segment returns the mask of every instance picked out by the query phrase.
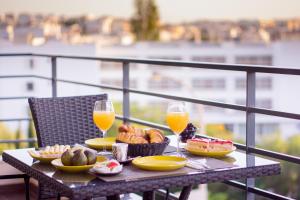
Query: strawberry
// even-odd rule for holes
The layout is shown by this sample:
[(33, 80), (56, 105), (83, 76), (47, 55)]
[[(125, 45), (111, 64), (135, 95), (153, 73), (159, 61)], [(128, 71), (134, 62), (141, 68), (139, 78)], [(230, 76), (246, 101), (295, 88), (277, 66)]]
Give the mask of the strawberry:
[(107, 165), (108, 168), (113, 169), (113, 168), (118, 166), (119, 164), (115, 162), (109, 162)]

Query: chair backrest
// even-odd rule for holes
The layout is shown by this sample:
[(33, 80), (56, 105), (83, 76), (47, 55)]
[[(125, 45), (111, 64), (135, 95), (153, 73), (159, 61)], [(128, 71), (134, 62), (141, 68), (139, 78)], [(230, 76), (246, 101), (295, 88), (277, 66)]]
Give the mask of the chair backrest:
[(29, 98), (28, 100), (30, 107), (37, 134), (38, 143), (39, 147), (44, 147), (48, 145), (61, 144), (68, 144), (83, 143), (87, 139), (97, 137), (102, 137), (102, 134), (97, 127), (93, 124), (93, 109), (95, 101), (99, 100), (103, 100), (107, 99), (107, 94), (102, 94), (100, 95), (81, 96), (69, 97), (45, 98)]

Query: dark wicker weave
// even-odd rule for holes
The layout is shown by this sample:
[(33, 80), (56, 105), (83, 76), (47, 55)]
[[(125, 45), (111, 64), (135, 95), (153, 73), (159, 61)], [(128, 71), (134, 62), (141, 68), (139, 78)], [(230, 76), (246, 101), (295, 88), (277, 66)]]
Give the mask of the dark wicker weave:
[[(48, 145), (63, 144), (67, 144), (84, 143), (85, 140), (96, 137), (103, 136), (93, 122), (93, 109), (95, 101), (107, 99), (107, 94), (102, 94), (100, 95), (68, 97), (48, 98), (29, 98), (28, 100), (30, 107), (37, 134), (38, 142), (39, 147), (44, 147)], [(40, 199), (46, 199), (56, 197), (57, 193), (56, 191), (44, 184), (40, 184), (39, 191), (39, 195)]]
[[(170, 139), (166, 137), (164, 141), (165, 142), (159, 143), (141, 144), (128, 144), (128, 151), (127, 155), (130, 157), (144, 156), (148, 156), (159, 155), (163, 154), (163, 153), (165, 149), (168, 145), (170, 141)], [(117, 140), (117, 142), (122, 143), (122, 142)]]

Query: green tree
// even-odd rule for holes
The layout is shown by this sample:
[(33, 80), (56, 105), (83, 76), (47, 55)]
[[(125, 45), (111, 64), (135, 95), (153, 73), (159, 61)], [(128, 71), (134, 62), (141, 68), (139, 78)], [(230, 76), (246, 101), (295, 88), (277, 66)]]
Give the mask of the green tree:
[(208, 136), (224, 139), (228, 140), (232, 140), (233, 138), (233, 133), (226, 129), (225, 125), (223, 124), (207, 124), (206, 127), (206, 132)]
[[(15, 136), (16, 138), (14, 139), (18, 139), (21, 140), (25, 139), (25, 135), (22, 130), (21, 122), (19, 122), (18, 129), (16, 131)], [(18, 142), (17, 144), (16, 142), (16, 147), (17, 149), (22, 148), (26, 148), (28, 147), (26, 142)]]
[(131, 20), (131, 28), (133, 33), (135, 34), (136, 40), (140, 41), (147, 40), (153, 41), (158, 40), (159, 40), (159, 31), (160, 27), (159, 22), (159, 16), (158, 9), (155, 3), (155, 0), (135, 0), (135, 13), (132, 19)]
[[(288, 193), (292, 194), (292, 196), (296, 199), (300, 199), (300, 169), (299, 165), (295, 165), (289, 164), (287, 163), (288, 166), (287, 167), (288, 175), (290, 178), (291, 183), (290, 186)], [(288, 145), (287, 143), (288, 148), (287, 153), (291, 155), (298, 156), (300, 156), (300, 134), (298, 134), (291, 136), (288, 140)]]
[[(256, 178), (256, 187), (272, 191), (279, 194), (297, 199), (300, 199), (300, 169), (297, 164), (293, 164), (279, 160), (281, 164), (281, 174), (275, 176)], [(260, 141), (257, 145), (258, 147), (277, 152), (286, 153), (290, 155), (299, 156), (300, 154), (300, 135), (296, 134), (288, 138), (283, 138), (280, 133), (277, 132), (272, 134), (268, 134), (260, 139)], [(221, 183), (217, 183), (208, 185), (209, 191), (209, 200), (220, 199), (238, 199), (242, 192), (238, 190), (233, 190), (233, 188)], [(218, 130), (222, 132), (222, 128), (218, 127), (210, 128), (211, 129)], [(256, 199), (261, 200), (265, 199), (264, 197), (256, 196)], [(267, 159), (271, 159), (268, 156)], [(289, 183), (287, 184), (281, 184), (283, 183)]]
[[(31, 121), (28, 123), (28, 127), (27, 134), (28, 132), (27, 136), (28, 134), (28, 139), (35, 138), (37, 138), (36, 133), (36, 132), (33, 121)], [(37, 147), (37, 143), (35, 142), (29, 142), (28, 145), (28, 147)]]
[[(15, 137), (14, 131), (13, 133), (3, 122), (0, 122), (0, 139), (5, 140), (13, 140)], [(4, 152), (2, 151), (4, 150), (11, 149), (15, 149), (15, 144), (11, 143), (0, 143), (0, 153)]]

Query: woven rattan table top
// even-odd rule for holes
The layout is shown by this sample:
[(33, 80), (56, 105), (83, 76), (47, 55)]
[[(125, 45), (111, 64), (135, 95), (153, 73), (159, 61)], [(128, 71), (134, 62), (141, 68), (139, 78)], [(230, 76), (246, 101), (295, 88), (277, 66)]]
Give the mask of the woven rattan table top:
[(224, 161), (232, 164), (236, 167), (221, 169), (203, 171), (203, 170), (188, 172), (184, 174), (161, 177), (154, 176), (146, 179), (106, 182), (97, 178), (93, 175), (88, 173), (74, 174), (69, 174), (55, 170), (54, 166), (39, 163), (33, 160), (28, 153), (28, 149), (20, 149), (18, 150), (6, 150), (3, 154), (3, 160), (23, 172), (34, 178), (45, 183), (54, 189), (68, 195), (72, 199), (81, 199), (127, 193), (149, 191), (162, 188), (176, 187), (180, 187), (195, 184), (202, 184), (212, 182), (217, 182), (227, 180), (241, 179), (262, 176), (275, 175), (280, 173), (280, 163), (252, 155), (247, 155), (244, 153), (236, 151), (232, 153), (227, 157), (222, 159)]

